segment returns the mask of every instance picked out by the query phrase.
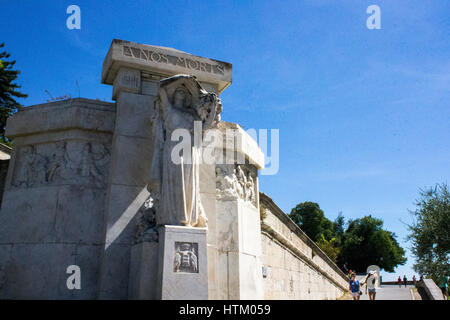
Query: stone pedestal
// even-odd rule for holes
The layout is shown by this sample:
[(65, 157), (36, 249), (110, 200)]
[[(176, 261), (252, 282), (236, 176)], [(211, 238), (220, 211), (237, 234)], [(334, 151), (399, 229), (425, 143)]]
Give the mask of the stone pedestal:
[(157, 299), (157, 284), (158, 256), (158, 242), (153, 241), (149, 242), (144, 241), (136, 244), (131, 248), (130, 269), (130, 274), (128, 290), (128, 298), (135, 300), (152, 300)]
[(210, 261), (214, 261), (214, 268), (213, 272), (216, 288), (213, 299), (263, 299), (261, 252), (261, 238), (259, 206), (258, 170), (264, 167), (264, 156), (255, 141), (238, 125), (222, 121), (219, 126), (219, 130), (224, 139), (223, 144), (216, 151), (216, 209), (214, 217), (208, 216), (209, 221), (214, 220), (215, 228), (208, 232), (215, 232), (216, 243), (211, 246), (210, 252), (216, 255), (210, 254)]
[(158, 298), (165, 300), (204, 300), (208, 299), (208, 280), (207, 257), (206, 228), (197, 228), (178, 226), (171, 226), (167, 225), (162, 227), (159, 232), (159, 269)]

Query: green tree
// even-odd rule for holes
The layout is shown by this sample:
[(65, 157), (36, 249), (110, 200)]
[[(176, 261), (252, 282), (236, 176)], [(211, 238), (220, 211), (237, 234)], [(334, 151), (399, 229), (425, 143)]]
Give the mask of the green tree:
[[(28, 96), (16, 90), (22, 88), (15, 82), (20, 72), (20, 71), (13, 69), (14, 64), (15, 66), (16, 61), (10, 61), (4, 60), (9, 58), (10, 54), (5, 51), (0, 51), (0, 140), (5, 143), (10, 144), (8, 140), (5, 137), (5, 131), (6, 121), (8, 117), (15, 113), (20, 105), (14, 98), (24, 98)], [(0, 43), (0, 49), (4, 47), (4, 43)]]
[(406, 263), (405, 251), (400, 246), (396, 239), (395, 234), (382, 228), (384, 222), (380, 219), (376, 219), (369, 215), (362, 218), (349, 221), (347, 229), (343, 235), (341, 251), (339, 259), (340, 262), (344, 261), (348, 263), (348, 267), (353, 270), (361, 271), (365, 271), (368, 266), (374, 264), (388, 272), (393, 272), (395, 267)]
[(341, 247), (344, 234), (345, 223), (345, 219), (342, 213), (343, 212), (339, 212), (338, 216), (335, 220), (333, 225), (333, 229), (334, 235), (336, 239), (336, 244)]
[(416, 202), (416, 209), (412, 213), (415, 221), (409, 227), (410, 233), (407, 238), (412, 242), (412, 252), (416, 259), (414, 266), (414, 270), (419, 273), (431, 276), (433, 280), (439, 283), (444, 275), (450, 274), (450, 194), (446, 184), (436, 184), (435, 186), (425, 190), (420, 190), (420, 198)]
[(336, 238), (333, 238), (330, 240), (325, 239), (324, 235), (322, 234), (321, 233), (319, 241), (316, 242), (318, 246), (332, 261), (336, 263), (340, 252), (340, 248), (338, 246)]
[(318, 204), (314, 202), (304, 202), (299, 204), (291, 210), (289, 216), (312, 240), (316, 242), (320, 240), (323, 233), (325, 239), (330, 240), (334, 237), (333, 224), (330, 220), (325, 217), (323, 212)]

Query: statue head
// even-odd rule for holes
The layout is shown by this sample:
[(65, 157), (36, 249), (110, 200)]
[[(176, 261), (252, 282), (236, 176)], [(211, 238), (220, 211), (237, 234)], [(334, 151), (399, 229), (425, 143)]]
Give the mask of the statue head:
[(175, 90), (175, 91), (173, 95), (173, 103), (174, 107), (179, 108), (185, 108), (190, 107), (192, 100), (191, 94), (190, 93), (185, 87), (181, 86)]

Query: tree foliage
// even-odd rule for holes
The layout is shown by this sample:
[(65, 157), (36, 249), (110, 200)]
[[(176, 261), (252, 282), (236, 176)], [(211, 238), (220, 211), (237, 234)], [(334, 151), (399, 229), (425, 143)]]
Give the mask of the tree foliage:
[(383, 229), (383, 221), (369, 216), (349, 221), (346, 228), (344, 216), (340, 213), (334, 222), (327, 219), (317, 203), (311, 202), (304, 202), (299, 204), (291, 210), (290, 217), (329, 257), (341, 267), (345, 264), (352, 270), (365, 271), (368, 266), (374, 264), (389, 272), (393, 272), (395, 267), (406, 263), (405, 251), (399, 246), (394, 233)]
[(340, 248), (338, 246), (336, 238), (333, 238), (330, 240), (325, 239), (324, 235), (322, 234), (321, 233), (319, 241), (317, 243), (318, 247), (334, 262), (336, 263), (340, 252)]
[(348, 226), (343, 236), (341, 251), (339, 262), (346, 262), (352, 270), (363, 271), (370, 265), (376, 265), (388, 272), (393, 272), (395, 267), (406, 263), (405, 251), (400, 246), (396, 239), (396, 235), (389, 231), (382, 229), (383, 221), (369, 215), (362, 218), (349, 221)]
[(446, 184), (438, 184), (426, 190), (420, 190), (420, 198), (416, 202), (416, 209), (412, 212), (415, 222), (409, 226), (410, 233), (408, 238), (412, 243), (412, 252), (416, 259), (414, 266), (414, 271), (431, 276), (435, 281), (439, 283), (443, 276), (450, 274), (450, 194)]
[(325, 239), (330, 240), (334, 236), (333, 227), (333, 223), (325, 217), (323, 212), (318, 204), (314, 202), (304, 202), (299, 204), (291, 210), (289, 217), (314, 241), (320, 241), (322, 233), (324, 235)]
[[(5, 138), (5, 131), (6, 121), (8, 117), (15, 113), (20, 105), (14, 98), (24, 98), (28, 96), (22, 93), (17, 90), (21, 88), (16, 82), (17, 78), (20, 73), (20, 71), (12, 69), (16, 62), (15, 60), (11, 61), (5, 60), (10, 57), (10, 54), (5, 51), (0, 51), (0, 139), (4, 142), (8, 142)], [(0, 43), (0, 49), (4, 47), (4, 43)]]

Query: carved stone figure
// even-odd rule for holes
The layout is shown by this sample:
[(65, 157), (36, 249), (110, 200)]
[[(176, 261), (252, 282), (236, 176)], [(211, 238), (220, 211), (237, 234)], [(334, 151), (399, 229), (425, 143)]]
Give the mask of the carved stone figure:
[(137, 231), (136, 234), (135, 243), (146, 241), (151, 242), (153, 241), (158, 242), (159, 236), (156, 228), (155, 205), (154, 199), (150, 196), (144, 203), (140, 209), (138, 213)]
[[(50, 185), (60, 183), (83, 184), (92, 184), (98, 187), (103, 187), (106, 182), (106, 178), (105, 171), (109, 162), (110, 156), (109, 151), (106, 146), (100, 143), (88, 142), (81, 146), (76, 143), (68, 141), (60, 141), (54, 144), (30, 145), (24, 146), (19, 149), (18, 159), (13, 177), (12, 186), (17, 187), (32, 187), (42, 185)], [(77, 160), (72, 160), (67, 150), (67, 145), (72, 143), (72, 155)]]
[(230, 174), (229, 172), (228, 165), (220, 164), (216, 164), (216, 195), (218, 199), (231, 200), (237, 198), (238, 196), (236, 189), (237, 178), (236, 177), (236, 171), (234, 168)]
[(174, 272), (179, 272), (198, 273), (198, 254), (197, 256), (198, 248), (198, 243), (179, 242), (175, 242), (174, 265)]
[(249, 173), (246, 184), (245, 193), (245, 200), (248, 201), (253, 202), (253, 201), (255, 197), (255, 192), (254, 190), (255, 188), (253, 179), (250, 173)]
[(236, 165), (232, 167), (229, 165), (218, 164), (216, 167), (216, 198), (219, 200), (233, 200), (239, 198), (245, 201), (249, 201), (256, 206), (256, 192), (254, 179), (250, 168), (242, 165)]
[[(156, 220), (158, 225), (179, 225), (199, 227), (206, 227), (207, 219), (201, 202), (199, 190), (199, 164), (201, 160), (201, 148), (194, 141), (194, 121), (201, 121), (203, 131), (213, 127), (218, 120), (218, 114), (220, 110), (220, 99), (213, 93), (209, 93), (204, 90), (193, 76), (183, 75), (177, 75), (160, 81), (159, 98), (156, 115), (152, 120), (155, 140), (152, 164), (152, 170), (148, 187), (150, 192), (159, 202), (159, 207), (156, 213)], [(182, 129), (190, 136), (190, 150), (181, 149), (176, 155), (179, 159), (173, 159), (173, 150), (181, 141), (172, 141), (172, 132)]]
[(65, 168), (67, 162), (66, 153), (66, 141), (61, 141), (56, 143), (56, 148), (52, 155), (48, 156), (46, 175), (46, 182), (52, 182), (58, 179), (62, 178), (63, 173), (62, 172)]
[[(17, 169), (12, 185), (18, 187), (31, 187), (37, 184), (45, 183), (46, 181), (45, 171), (46, 163), (46, 159), (36, 152), (36, 146), (30, 145), (20, 147), (19, 152), (19, 157), (17, 165)], [(42, 167), (45, 170), (41, 170)]]
[(242, 199), (245, 199), (245, 190), (247, 182), (246, 176), (240, 165), (237, 165), (236, 171), (237, 183), (237, 191), (239, 195)]
[(93, 149), (92, 144), (89, 142), (83, 146), (80, 165), (81, 176), (86, 177), (91, 177), (94, 183), (97, 187), (101, 187), (105, 184), (105, 179), (99, 167), (105, 164), (105, 162), (109, 160), (109, 153), (103, 144), (98, 144), (99, 150), (95, 152)]

